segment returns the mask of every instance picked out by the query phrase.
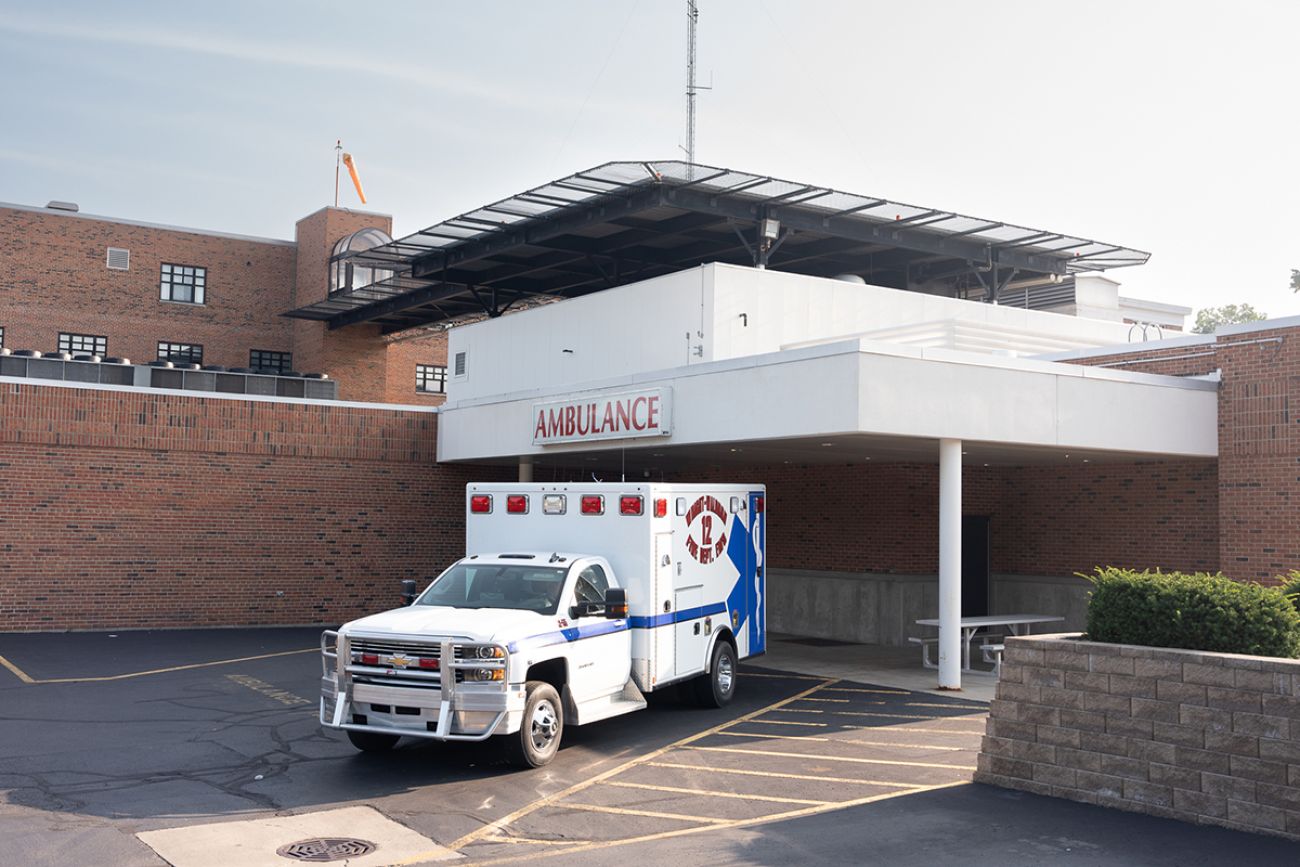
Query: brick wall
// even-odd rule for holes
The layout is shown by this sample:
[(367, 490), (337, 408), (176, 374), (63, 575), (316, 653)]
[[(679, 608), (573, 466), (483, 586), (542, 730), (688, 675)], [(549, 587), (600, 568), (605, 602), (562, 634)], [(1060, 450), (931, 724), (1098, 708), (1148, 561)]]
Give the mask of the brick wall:
[[(415, 364), (446, 364), (446, 334), (441, 332), (427, 337), (386, 338), (378, 326), (359, 324), (331, 330), (325, 322), (294, 320), (292, 327), (295, 363), (298, 368), (325, 371), (338, 381), (340, 399), (422, 405), (439, 405), (445, 398), (415, 391)], [(329, 261), (335, 244), (353, 232), (372, 227), (391, 233), (390, 216), (326, 207), (297, 222), (295, 234), (299, 254), (292, 306), (300, 307), (326, 299), (329, 289)]]
[[(0, 323), (7, 348), (55, 351), (59, 331), (106, 336), (109, 354), (142, 362), (156, 358), (158, 341), (202, 345), (204, 363), (233, 367), (248, 367), (251, 349), (292, 352), (294, 370), (327, 373), (339, 382), (341, 399), (419, 405), (439, 405), (445, 398), (415, 391), (415, 364), (446, 364), (446, 333), (410, 338), (383, 336), (378, 327), (361, 325), (330, 331), (324, 323), (286, 319), (280, 313), (327, 297), (329, 259), (335, 243), (355, 230), (372, 226), (391, 232), (390, 216), (332, 208), (322, 209), (298, 222), (295, 242), (238, 238), (221, 234), (143, 226), (52, 211), (0, 208)], [(162, 301), (158, 295), (162, 262), (206, 267), (206, 302), (200, 305)], [(109, 246), (130, 249), (129, 271), (109, 270), (105, 264)]]
[(463, 551), (463, 492), (466, 481), (512, 477), (506, 472), (433, 464), (437, 416), (425, 412), (209, 398), (168, 393), (124, 392), (0, 383), (0, 605), (0, 631), (287, 623), (333, 623), (394, 605), (400, 578), (429, 579)]
[[(1214, 570), (1218, 568), (1218, 489), (1214, 461), (1176, 461), (1077, 465), (1073, 466), (965, 467), (963, 473), (963, 514), (990, 516), (993, 573), (1067, 576), (1100, 565)], [(934, 464), (884, 463), (810, 466), (699, 467), (677, 475), (690, 480), (757, 480), (767, 484), (772, 520), (768, 528), (771, 563), (773, 568), (936, 575), (938, 568), (938, 467)]]
[(1290, 569), (1300, 569), (1300, 327), (1295, 326), (1218, 335), (1212, 343), (1164, 350), (1117, 354), (1084, 359), (1078, 363), (1107, 365), (1118, 369), (1184, 375), (1220, 372), (1218, 490), (1218, 561), (1224, 573), (1236, 578), (1269, 581)]
[[(291, 338), (289, 321), (273, 315), (288, 308), (295, 277), (296, 253), (292, 243), (239, 239), (220, 235), (147, 227), (45, 211), (0, 208), (0, 321), (6, 348), (55, 351), (59, 331), (106, 336), (109, 354), (146, 362), (156, 357), (158, 341), (202, 344), (205, 363), (247, 367), (250, 348), (289, 351)], [(207, 303), (202, 305), (160, 301), (160, 265), (166, 263), (202, 266), (207, 269)], [(105, 253), (109, 246), (130, 249), (129, 271), (108, 270)]]
[(1300, 839), (1300, 661), (1077, 641), (1064, 637), (1007, 638), (1004, 660), (975, 776), (978, 782), (1160, 816)]

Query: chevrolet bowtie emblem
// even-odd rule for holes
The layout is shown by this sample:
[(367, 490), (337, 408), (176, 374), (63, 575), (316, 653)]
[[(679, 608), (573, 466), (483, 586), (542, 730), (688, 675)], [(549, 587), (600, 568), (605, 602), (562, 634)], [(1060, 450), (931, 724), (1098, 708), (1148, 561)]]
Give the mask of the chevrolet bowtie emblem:
[(406, 667), (411, 661), (409, 658), (402, 655), (395, 655), (390, 657), (388, 661), (390, 665), (402, 668)]

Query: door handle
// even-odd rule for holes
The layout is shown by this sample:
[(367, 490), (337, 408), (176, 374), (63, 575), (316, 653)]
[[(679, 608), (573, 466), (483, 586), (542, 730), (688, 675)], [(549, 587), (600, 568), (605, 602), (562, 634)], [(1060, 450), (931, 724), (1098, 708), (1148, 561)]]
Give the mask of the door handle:
[(694, 634), (699, 635), (701, 631), (701, 624), (697, 621), (694, 625)]

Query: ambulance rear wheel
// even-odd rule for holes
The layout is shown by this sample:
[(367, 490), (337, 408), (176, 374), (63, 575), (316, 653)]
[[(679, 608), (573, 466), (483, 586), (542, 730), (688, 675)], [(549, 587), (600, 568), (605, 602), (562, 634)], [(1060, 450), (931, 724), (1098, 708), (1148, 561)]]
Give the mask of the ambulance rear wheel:
[(559, 746), (563, 730), (563, 706), (558, 693), (550, 684), (540, 681), (528, 681), (526, 688), (526, 703), (519, 733), (507, 736), (508, 751), (513, 764), (521, 767), (536, 768), (547, 764), (554, 758)]
[(695, 679), (693, 683), (697, 702), (703, 707), (718, 708), (726, 706), (734, 697), (737, 675), (737, 663), (735, 650), (728, 641), (719, 639), (716, 643), (712, 655), (709, 672)]
[(399, 736), (382, 733), (348, 730), (346, 735), (354, 747), (364, 752), (385, 752), (391, 750), (399, 740)]

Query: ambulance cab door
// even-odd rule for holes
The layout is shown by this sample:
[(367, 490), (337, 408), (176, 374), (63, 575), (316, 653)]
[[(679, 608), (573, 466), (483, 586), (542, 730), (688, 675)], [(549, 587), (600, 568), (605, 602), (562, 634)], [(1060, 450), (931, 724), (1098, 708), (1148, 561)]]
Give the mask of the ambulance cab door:
[[(575, 700), (580, 702), (609, 695), (621, 691), (631, 675), (631, 636), (626, 620), (607, 619), (602, 613), (573, 618), (564, 632), (569, 640), (569, 679)], [(603, 603), (610, 585), (607, 566), (601, 562), (588, 562), (580, 566), (570, 599), (570, 604)]]

